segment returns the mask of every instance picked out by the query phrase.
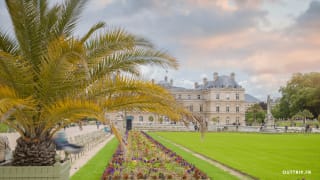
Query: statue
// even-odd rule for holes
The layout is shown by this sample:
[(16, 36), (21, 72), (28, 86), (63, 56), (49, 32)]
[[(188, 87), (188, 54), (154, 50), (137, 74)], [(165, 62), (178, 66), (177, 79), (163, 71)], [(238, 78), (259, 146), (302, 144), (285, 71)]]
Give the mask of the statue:
[(273, 118), (271, 111), (271, 100), (270, 95), (268, 95), (267, 100), (267, 117), (265, 119), (265, 127), (274, 125)]

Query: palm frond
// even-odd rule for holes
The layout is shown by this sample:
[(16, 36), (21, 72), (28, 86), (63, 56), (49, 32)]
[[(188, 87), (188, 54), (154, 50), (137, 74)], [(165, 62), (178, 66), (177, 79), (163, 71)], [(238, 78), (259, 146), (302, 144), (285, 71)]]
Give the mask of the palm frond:
[(0, 51), (0, 84), (6, 85), (11, 87), (15, 89), (22, 97), (30, 96), (32, 94), (33, 90), (33, 80), (35, 73), (32, 66), (26, 61), (20, 57), (19, 56), (17, 57), (7, 53), (3, 52)]
[(66, 0), (63, 5), (61, 9), (60, 7), (59, 18), (55, 28), (55, 33), (57, 37), (64, 35), (67, 37), (69, 37), (73, 32), (80, 17), (80, 15), (83, 9), (85, 4), (88, 1), (82, 0)]
[(102, 107), (108, 112), (120, 111), (126, 109), (126, 110), (152, 112), (160, 114), (165, 114), (169, 116), (173, 119), (178, 119), (185, 113), (183, 109), (176, 102), (173, 96), (165, 89), (160, 86), (147, 82), (139, 81), (135, 79), (122, 76), (117, 76), (113, 77), (110, 77), (98, 83), (93, 84), (88, 90), (88, 96), (97, 98)]
[(39, 80), (38, 88), (39, 96), (43, 102), (48, 103), (57, 99), (55, 98), (62, 98), (71, 95), (70, 92), (76, 92), (78, 87), (82, 91), (81, 86), (85, 86), (85, 82), (88, 77), (88, 71), (85, 59), (85, 52), (83, 48), (81, 43), (72, 39), (66, 40), (65, 41), (62, 37), (49, 44), (48, 52), (45, 57), (45, 61), (41, 65), (41, 71), (38, 78)]
[(0, 117), (1, 121), (8, 121), (12, 114), (16, 113), (16, 111), (25, 110), (34, 110), (34, 106), (35, 104), (32, 98), (24, 98), (24, 99), (19, 97), (13, 88), (8, 87), (10, 86), (5, 86), (1, 85), (0, 88)]
[(130, 50), (138, 46), (142, 46), (146, 48), (152, 48), (152, 44), (148, 41), (147, 40), (140, 37), (135, 36), (127, 32), (120, 28), (116, 28), (118, 29), (112, 29), (98, 35), (87, 40), (85, 44), (87, 51), (88, 64), (93, 64), (99, 62), (105, 57), (112, 54), (117, 51), (128, 50)]
[(93, 25), (87, 33), (82, 37), (80, 41), (83, 43), (87, 40), (88, 40), (93, 33), (102, 28), (105, 27), (105, 23), (103, 22), (98, 22), (97, 24)]
[(160, 51), (149, 49), (136, 49), (129, 51), (123, 51), (110, 55), (106, 57), (99, 63), (92, 67), (90, 72), (92, 78), (93, 76), (92, 82), (100, 78), (105, 76), (107, 74), (111, 74), (119, 71), (131, 74), (136, 76), (140, 76), (140, 66), (142, 65), (161, 66), (166, 68), (171, 67), (177, 68), (178, 64), (175, 58), (171, 57), (167, 53)]
[(45, 119), (45, 122), (43, 122), (45, 126), (44, 130), (48, 130), (53, 128), (56, 124), (60, 123), (66, 125), (70, 124), (70, 123), (79, 121), (79, 119), (88, 116), (94, 117), (98, 119), (102, 119), (103, 118), (102, 113), (101, 115), (102, 110), (96, 103), (85, 100), (77, 99), (71, 99), (65, 98), (67, 99), (61, 99), (54, 103), (46, 107), (45, 108), (45, 113), (42, 113), (42, 117), (39, 119)]
[(14, 54), (12, 55), (17, 55), (18, 51), (18, 46), (16, 42), (10, 37), (8, 33), (3, 33), (5, 32), (0, 31), (0, 52), (1, 50), (7, 53)]
[(16, 38), (19, 43), (19, 47), (21, 51), (21, 55), (25, 57), (26, 60), (32, 61), (32, 64), (34, 64), (34, 68), (37, 69), (37, 65), (40, 63), (43, 45), (42, 42), (42, 35), (39, 23), (39, 14), (38, 10), (33, 1), (24, 0), (18, 1), (14, 1), (6, 0), (7, 8), (10, 14), (11, 19), (14, 27)]

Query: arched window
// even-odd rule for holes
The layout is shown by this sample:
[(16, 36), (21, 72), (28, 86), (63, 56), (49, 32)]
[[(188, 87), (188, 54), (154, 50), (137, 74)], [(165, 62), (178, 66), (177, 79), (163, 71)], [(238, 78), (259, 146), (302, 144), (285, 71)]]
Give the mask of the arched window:
[(236, 112), (240, 112), (240, 108), (238, 104), (236, 107)]
[(228, 125), (230, 122), (230, 118), (228, 117), (226, 117), (226, 124)]
[(139, 121), (142, 122), (143, 122), (143, 116), (139, 116)]

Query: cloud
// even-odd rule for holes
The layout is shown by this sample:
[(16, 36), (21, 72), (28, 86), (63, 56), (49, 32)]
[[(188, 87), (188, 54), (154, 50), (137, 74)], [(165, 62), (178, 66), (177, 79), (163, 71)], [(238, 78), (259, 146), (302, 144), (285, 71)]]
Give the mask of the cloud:
[(309, 5), (309, 7), (306, 12), (302, 14), (297, 18), (296, 19), (296, 28), (308, 31), (308, 32), (316, 30), (317, 31), (319, 31), (320, 27), (320, 20), (319, 22), (320, 14), (320, 2), (318, 1), (312, 1)]
[[(320, 71), (320, 51), (320, 20), (320, 5), (319, 1), (282, 0), (177, 0), (91, 0), (88, 4), (80, 22), (77, 34), (82, 34), (98, 21), (104, 21), (110, 25), (122, 27), (132, 33), (144, 36), (152, 41), (161, 49), (165, 49), (179, 60), (181, 67), (177, 72), (169, 71), (168, 75), (173, 78), (176, 86), (193, 87), (193, 81), (201, 82), (204, 75), (211, 79), (213, 72), (217, 72), (221, 75), (235, 72), (237, 80), (245, 87), (246, 91), (264, 100), (267, 93), (277, 95), (279, 87), (284, 85), (293, 73), (297, 72)], [(161, 81), (167, 73), (162, 69), (144, 69), (145, 76)], [(0, 1), (0, 19), (1, 25), (9, 23), (8, 16), (3, 16), (4, 3)]]

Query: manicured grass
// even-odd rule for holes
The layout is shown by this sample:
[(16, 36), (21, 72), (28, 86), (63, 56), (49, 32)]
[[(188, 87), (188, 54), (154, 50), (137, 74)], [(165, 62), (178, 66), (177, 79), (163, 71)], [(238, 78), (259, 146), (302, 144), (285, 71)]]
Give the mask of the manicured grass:
[(212, 165), (205, 161), (200, 159), (185, 151), (166, 141), (165, 141), (157, 136), (157, 134), (151, 133), (147, 133), (151, 136), (156, 140), (179, 155), (184, 158), (184, 159), (190, 163), (195, 165), (198, 168), (207, 174), (210, 178), (211, 179), (219, 179), (228, 180), (237, 179), (237, 178), (222, 170)]
[[(246, 133), (206, 133), (205, 137), (202, 141), (199, 133), (185, 132), (159, 132), (152, 135), (159, 135), (174, 142), (184, 146), (192, 150), (228, 165), (239, 170), (247, 173), (260, 179), (315, 179), (320, 179), (320, 134), (311, 134), (307, 135), (303, 134), (268, 134)], [(311, 174), (299, 174), (290, 170), (307, 171), (311, 171)], [(283, 174), (284, 170), (289, 170), (287, 174)]]
[(3, 132), (7, 132), (8, 130), (8, 126), (2, 123), (0, 123), (0, 133)]
[(112, 156), (116, 150), (116, 149), (118, 145), (118, 141), (114, 137), (110, 142), (106, 144), (106, 146), (101, 149), (92, 159), (88, 162), (77, 172), (71, 177), (71, 180), (100, 180), (105, 169)]

